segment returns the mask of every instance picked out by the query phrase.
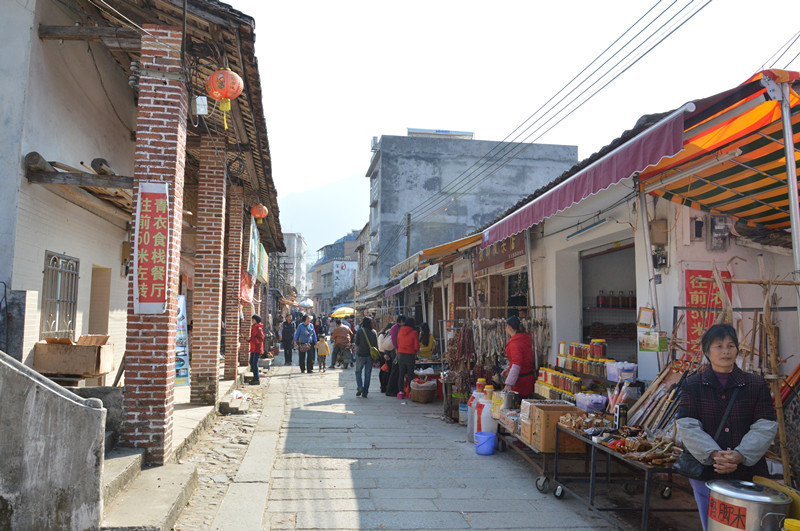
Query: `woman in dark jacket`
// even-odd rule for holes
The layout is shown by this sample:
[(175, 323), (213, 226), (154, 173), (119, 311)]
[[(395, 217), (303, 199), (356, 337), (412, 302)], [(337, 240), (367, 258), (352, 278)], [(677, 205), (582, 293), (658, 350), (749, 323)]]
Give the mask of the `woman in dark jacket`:
[(258, 315), (253, 315), (251, 319), (252, 326), (249, 339), (250, 353), (249, 363), (253, 374), (252, 385), (258, 385), (260, 381), (258, 361), (264, 350), (264, 336), (262, 320)]
[[(377, 336), (375, 332), (372, 328), (372, 321), (369, 317), (365, 317), (362, 321), (360, 329), (357, 331), (355, 339), (357, 359), (355, 367), (355, 374), (357, 386), (357, 391), (356, 395), (367, 399), (373, 366), (373, 362), (370, 350), (371, 347), (377, 347)], [(364, 374), (362, 382), (362, 370)]]
[[(739, 347), (736, 332), (730, 324), (718, 324), (708, 328), (701, 340), (701, 347), (710, 364), (686, 380), (677, 415), (678, 434), (686, 449), (706, 467), (701, 479), (690, 479), (704, 531), (707, 524), (709, 491), (704, 482), (713, 479), (737, 479), (751, 481), (754, 475), (768, 475), (764, 456), (777, 431), (776, 414), (768, 386), (762, 376), (742, 371), (736, 364)], [(713, 439), (735, 389), (738, 389), (730, 413), (718, 439)]]

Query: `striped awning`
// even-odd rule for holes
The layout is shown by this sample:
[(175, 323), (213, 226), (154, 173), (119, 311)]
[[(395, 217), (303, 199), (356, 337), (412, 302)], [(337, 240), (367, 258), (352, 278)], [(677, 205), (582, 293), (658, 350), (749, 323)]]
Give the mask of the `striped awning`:
[[(798, 94), (800, 73), (771, 70), (759, 73), (737, 88), (697, 102), (695, 111), (685, 117), (684, 147), (681, 152), (640, 174), (640, 185), (647, 192), (695, 209), (734, 217), (750, 225), (772, 229), (786, 229), (790, 227), (789, 200), (780, 97), (774, 89), (776, 83), (792, 83), (789, 96), (794, 146), (800, 141), (800, 98)], [(795, 147), (795, 166), (799, 157)]]

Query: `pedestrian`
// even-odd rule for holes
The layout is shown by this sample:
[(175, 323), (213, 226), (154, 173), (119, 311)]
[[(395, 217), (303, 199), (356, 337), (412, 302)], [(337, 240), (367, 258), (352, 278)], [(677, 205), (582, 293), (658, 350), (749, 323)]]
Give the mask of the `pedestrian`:
[(327, 341), (327, 337), (324, 335), (320, 335), (318, 340), (315, 346), (318, 362), (318, 370), (321, 372), (326, 372), (326, 361), (327, 357), (330, 353), (330, 348)]
[(258, 362), (260, 357), (264, 351), (264, 336), (262, 320), (258, 315), (253, 315), (251, 319), (251, 327), (250, 336), (248, 340), (250, 355), (249, 362), (253, 377), (251, 381), (252, 386), (260, 384), (260, 379)]
[(278, 336), (284, 350), (285, 362), (286, 366), (292, 366), (293, 349), (293, 345), (296, 328), (295, 324), (292, 321), (292, 314), (288, 313), (285, 317), (285, 321), (280, 325), (278, 332)]
[(379, 376), (381, 393), (386, 393), (387, 391), (391, 369), (394, 362), (394, 351), (390, 333), (391, 324), (387, 324), (378, 336), (378, 347), (382, 354), (381, 366)]
[(506, 379), (503, 391), (513, 391), (519, 393), (521, 398), (528, 398), (533, 391), (535, 382), (535, 377), (532, 342), (530, 334), (522, 327), (519, 317), (511, 316), (506, 321), (505, 331), (510, 337), (505, 346), (505, 352), (509, 362), (509, 367), (500, 374)]
[(393, 363), (391, 364), (389, 378), (386, 392), (387, 396), (396, 396), (401, 389), (398, 386), (399, 369), (397, 351), (397, 339), (399, 331), (405, 323), (405, 316), (398, 314), (395, 324), (393, 324), (390, 330), (389, 336), (393, 346), (393, 352), (391, 355)]
[(398, 398), (405, 398), (405, 389), (406, 377), (408, 377), (409, 384), (414, 377), (415, 360), (420, 347), (418, 333), (415, 328), (415, 323), (414, 319), (409, 317), (405, 321), (404, 325), (399, 329), (397, 337), (398, 380)]
[[(699, 479), (689, 479), (699, 511), (703, 530), (707, 528), (709, 508), (709, 491), (706, 480), (725, 479), (751, 481), (754, 475), (767, 477), (768, 470), (764, 455), (772, 443), (778, 428), (774, 406), (767, 383), (761, 375), (744, 372), (736, 364), (739, 348), (736, 330), (729, 324), (717, 324), (710, 327), (701, 338), (701, 350), (710, 363), (686, 380), (677, 415), (677, 432), (687, 451), (705, 467)], [(720, 423), (728, 408), (728, 416), (723, 427)]]
[(347, 349), (352, 340), (352, 333), (349, 327), (343, 324), (341, 319), (338, 318), (334, 320), (336, 325), (331, 335), (331, 339), (333, 342), (333, 352), (329, 367), (332, 368), (337, 364), (344, 361), (345, 356), (349, 356)]
[(306, 314), (302, 316), (302, 323), (297, 326), (294, 337), (294, 342), (297, 347), (299, 354), (299, 363), (301, 372), (312, 373), (315, 352), (313, 348), (317, 341), (317, 337), (312, 323), (310, 315)]
[(429, 325), (423, 321), (420, 326), (420, 333), (419, 338), (420, 344), (419, 357), (429, 359), (433, 357), (437, 352), (436, 343), (432, 333), (430, 333)]
[[(357, 388), (356, 396), (367, 398), (368, 394), (373, 366), (373, 360), (371, 354), (371, 347), (377, 347), (378, 342), (377, 336), (372, 327), (372, 320), (368, 317), (364, 317), (355, 339), (357, 359), (355, 367)], [(364, 374), (362, 382), (362, 370)]]

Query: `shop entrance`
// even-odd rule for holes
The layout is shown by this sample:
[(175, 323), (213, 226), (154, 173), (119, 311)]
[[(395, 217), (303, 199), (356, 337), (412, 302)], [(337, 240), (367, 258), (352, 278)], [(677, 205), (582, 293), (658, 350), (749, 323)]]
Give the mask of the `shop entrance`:
[(583, 308), (582, 317), (582, 332), (583, 342), (588, 343), (593, 339), (606, 339), (608, 357), (620, 361), (637, 361), (636, 332), (635, 257), (633, 240), (628, 240), (583, 251), (580, 256), (582, 297)]

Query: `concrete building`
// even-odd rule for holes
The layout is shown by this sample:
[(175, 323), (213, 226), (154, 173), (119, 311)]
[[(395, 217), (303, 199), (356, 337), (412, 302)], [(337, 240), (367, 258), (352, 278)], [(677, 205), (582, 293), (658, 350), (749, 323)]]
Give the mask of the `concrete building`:
[[(577, 146), (541, 144), (502, 144), (492, 141), (473, 140), (471, 133), (409, 129), (408, 136), (384, 136), (373, 139), (373, 154), (366, 175), (370, 180), (370, 244), (379, 254), (370, 265), (368, 286), (372, 289), (385, 284), (391, 267), (415, 252), (460, 238), (495, 218), (510, 206), (570, 168), (577, 160)], [(410, 232), (406, 227), (410, 218)]]
[(356, 249), (359, 232), (354, 230), (349, 234), (328, 245), (324, 246), (318, 250), (318, 261), (311, 267), (312, 281), (311, 297), (315, 304), (314, 308), (316, 313), (330, 313), (332, 307), (342, 302), (346, 302), (348, 296), (352, 298), (355, 274), (358, 266)]

